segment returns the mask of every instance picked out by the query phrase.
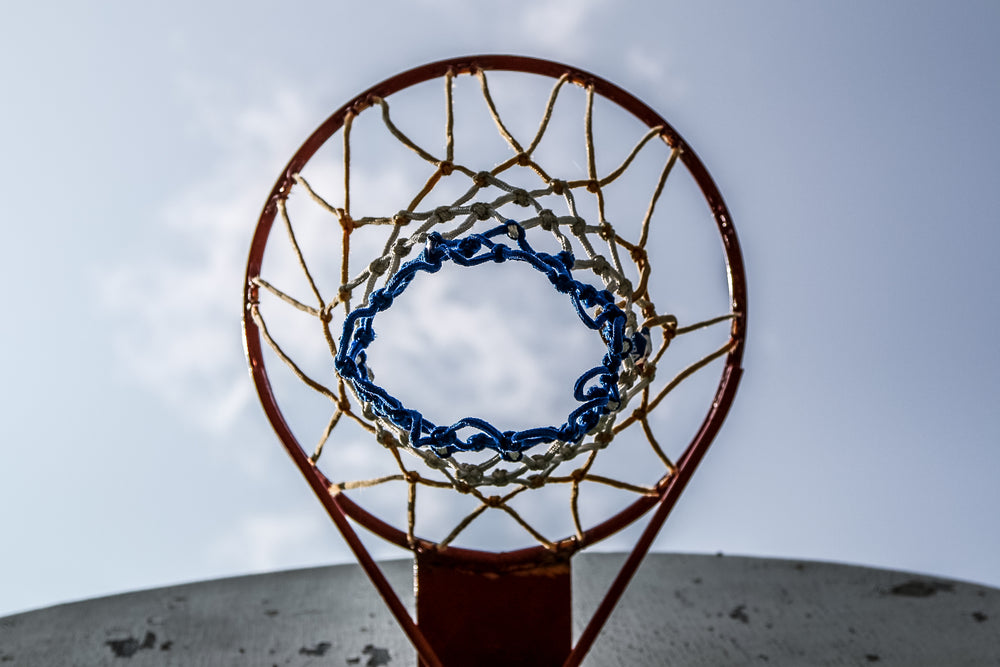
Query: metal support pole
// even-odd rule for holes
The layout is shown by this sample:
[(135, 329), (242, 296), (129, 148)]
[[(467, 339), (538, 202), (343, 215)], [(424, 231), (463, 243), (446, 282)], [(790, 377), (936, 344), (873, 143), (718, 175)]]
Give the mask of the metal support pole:
[(465, 560), (433, 551), (417, 552), (415, 563), (417, 625), (445, 667), (505, 667), (522, 664), (559, 666), (563, 663), (571, 652), (572, 634), (571, 570), (569, 554), (557, 555), (543, 563), (511, 564)]

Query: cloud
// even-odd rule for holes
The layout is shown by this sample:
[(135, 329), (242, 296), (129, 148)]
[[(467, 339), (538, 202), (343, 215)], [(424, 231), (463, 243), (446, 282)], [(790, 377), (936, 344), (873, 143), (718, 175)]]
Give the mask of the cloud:
[(321, 512), (297, 513), (285, 513), (273, 512), (247, 516), (207, 547), (208, 559), (232, 569), (255, 571), (269, 571), (295, 563), (302, 565), (329, 562), (330, 556), (328, 547), (333, 530), (325, 516)]
[(625, 66), (631, 78), (638, 81), (642, 86), (652, 86), (654, 90), (658, 91), (660, 100), (666, 102), (675, 102), (683, 98), (687, 95), (689, 87), (686, 80), (676, 67), (672, 67), (672, 59), (663, 47), (650, 48), (649, 46), (637, 43), (629, 47), (625, 54)]
[(646, 49), (638, 45), (634, 45), (627, 50), (626, 57), (626, 65), (631, 73), (638, 78), (656, 82), (662, 80), (665, 66), (663, 58), (651, 53)]
[[(214, 432), (227, 429), (251, 401), (252, 391), (247, 379), (240, 337), (240, 292), (247, 250), (254, 223), (276, 173), (294, 149), (293, 133), (301, 140), (305, 117), (313, 117), (302, 97), (290, 91), (278, 91), (269, 101), (241, 110), (206, 93), (197, 100), (197, 124), (214, 140), (219, 157), (210, 173), (181, 192), (154, 214), (150, 227), (158, 242), (159, 251), (131, 256), (107, 270), (100, 279), (103, 304), (114, 320), (118, 368), (124, 375), (164, 399), (175, 412)], [(201, 94), (204, 89), (191, 85), (189, 90)]]
[(600, 6), (605, 4), (604, 0), (549, 0), (545, 2), (530, 3), (520, 12), (522, 32), (534, 42), (546, 44), (552, 49), (573, 54), (585, 51), (589, 41), (584, 34), (594, 11)]

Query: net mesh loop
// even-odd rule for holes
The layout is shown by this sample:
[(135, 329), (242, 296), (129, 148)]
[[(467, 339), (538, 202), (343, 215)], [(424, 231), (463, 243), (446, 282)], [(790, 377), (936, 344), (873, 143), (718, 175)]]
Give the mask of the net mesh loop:
[[(615, 303), (614, 294), (573, 279), (572, 270), (575, 260), (570, 252), (564, 251), (554, 255), (534, 250), (527, 240), (524, 228), (513, 220), (486, 232), (448, 240), (435, 231), (428, 235), (425, 250), (399, 268), (385, 286), (368, 295), (367, 303), (352, 311), (345, 320), (335, 365), (338, 375), (348, 381), (356, 397), (378, 421), (386, 421), (407, 432), (411, 448), (430, 448), (439, 456), (446, 458), (459, 451), (476, 452), (488, 449), (495, 451), (505, 460), (515, 462), (521, 460), (524, 450), (556, 441), (575, 446), (598, 425), (603, 416), (620, 409), (622, 392), (630, 386), (621, 378), (632, 378), (635, 364), (644, 362), (649, 356), (649, 330), (627, 332), (627, 316)], [(367, 364), (367, 348), (376, 338), (373, 322), (377, 313), (387, 311), (420, 272), (436, 273), (447, 260), (464, 267), (473, 267), (488, 262), (520, 261), (543, 273), (558, 292), (568, 295), (581, 321), (586, 327), (599, 333), (608, 350), (601, 364), (586, 371), (577, 379), (573, 389), (574, 398), (581, 403), (561, 426), (545, 426), (516, 431), (502, 431), (483, 419), (468, 416), (449, 426), (437, 426), (416, 410), (407, 408), (386, 390), (373, 382)], [(460, 465), (458, 472), (465, 475), (465, 482), (482, 482), (482, 471)], [(503, 469), (490, 477), (494, 483), (505, 484), (510, 474)], [(506, 235), (516, 242), (514, 247), (497, 241)], [(475, 431), (464, 439), (459, 433), (463, 432)]]

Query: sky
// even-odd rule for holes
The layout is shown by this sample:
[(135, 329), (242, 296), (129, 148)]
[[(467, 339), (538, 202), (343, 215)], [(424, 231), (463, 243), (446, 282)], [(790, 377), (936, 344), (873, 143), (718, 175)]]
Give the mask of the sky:
[[(352, 560), (349, 552), (274, 436), (253, 393), (240, 340), (241, 285), (252, 229), (272, 183), (296, 148), (338, 106), (377, 81), (420, 63), (470, 53), (514, 53), (560, 60), (611, 79), (657, 109), (694, 146), (727, 200), (744, 250), (751, 308), (743, 383), (721, 434), (655, 544), (656, 550), (834, 561), (911, 571), (1000, 586), (995, 510), (1000, 504), (1000, 432), (993, 407), (1000, 396), (993, 255), (1000, 239), (994, 192), (1000, 180), (1000, 132), (997, 128), (1000, 7), (991, 2), (773, 3), (562, 1), (480, 3), (422, 0), (404, 3), (267, 3), (22, 3), (8, 9), (0, 33), (0, 182), (6, 209), (0, 267), (7, 294), (0, 342), (0, 615), (90, 597), (188, 581)], [(372, 542), (380, 558), (403, 554)], [(624, 537), (601, 548), (625, 550)]]

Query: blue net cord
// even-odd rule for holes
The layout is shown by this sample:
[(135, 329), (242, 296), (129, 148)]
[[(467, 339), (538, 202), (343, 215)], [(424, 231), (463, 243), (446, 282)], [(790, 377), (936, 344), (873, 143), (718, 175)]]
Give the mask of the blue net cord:
[[(371, 293), (368, 303), (353, 310), (345, 320), (335, 365), (338, 375), (351, 384), (359, 399), (368, 405), (376, 417), (387, 420), (407, 432), (413, 448), (429, 447), (440, 457), (446, 458), (459, 451), (493, 450), (509, 461), (521, 460), (522, 452), (532, 447), (557, 441), (577, 444), (598, 424), (602, 416), (618, 409), (621, 402), (618, 385), (619, 372), (626, 357), (641, 359), (648, 355), (649, 335), (647, 329), (628, 336), (626, 329), (627, 316), (614, 302), (614, 296), (609, 292), (575, 280), (570, 273), (575, 260), (571, 252), (563, 251), (555, 255), (536, 251), (528, 244), (523, 227), (511, 219), (484, 233), (447, 240), (437, 233), (428, 234), (425, 248), (418, 257), (405, 263), (388, 281), (384, 287)], [(502, 431), (480, 417), (466, 417), (448, 426), (435, 425), (416, 410), (408, 408), (372, 380), (366, 364), (366, 350), (376, 337), (372, 322), (377, 313), (387, 310), (420, 271), (435, 274), (448, 259), (465, 268), (489, 262), (522, 261), (545, 274), (557, 291), (568, 295), (581, 321), (589, 328), (599, 332), (608, 349), (601, 364), (584, 372), (575, 382), (573, 396), (580, 404), (561, 426), (546, 426), (517, 431)], [(516, 248), (495, 240), (505, 235), (516, 241)], [(593, 317), (589, 310), (599, 311)]]

